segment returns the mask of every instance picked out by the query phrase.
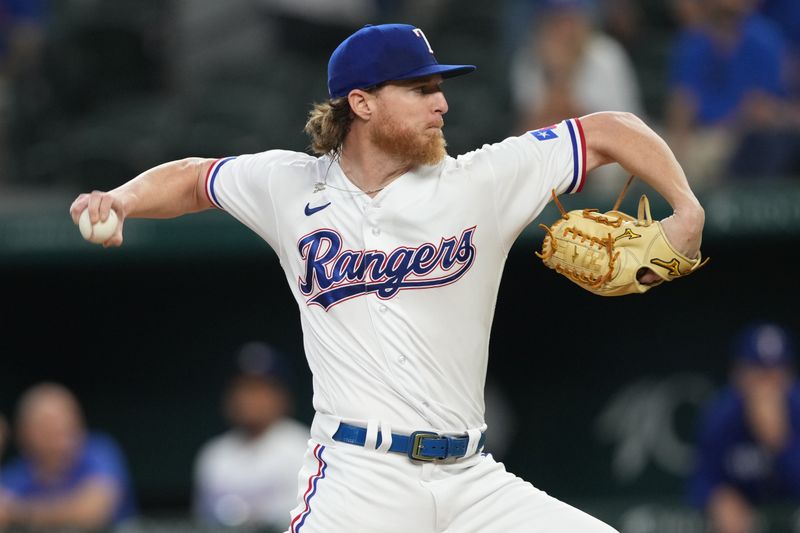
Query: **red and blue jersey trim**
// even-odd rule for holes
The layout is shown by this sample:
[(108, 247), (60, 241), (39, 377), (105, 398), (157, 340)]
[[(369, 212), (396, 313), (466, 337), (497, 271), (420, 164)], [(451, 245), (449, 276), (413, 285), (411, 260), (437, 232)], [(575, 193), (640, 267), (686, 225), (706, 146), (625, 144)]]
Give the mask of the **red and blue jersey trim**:
[(322, 457), (325, 447), (318, 443), (314, 450), (313, 454), (318, 463), (318, 468), (316, 473), (309, 477), (308, 486), (304, 494), (303, 499), (305, 506), (303, 511), (292, 520), (290, 528), (290, 533), (299, 533), (306, 520), (311, 513), (311, 500), (316, 493), (319, 480), (324, 479), (327, 467), (327, 464)]
[(207, 173), (205, 181), (205, 192), (210, 202), (216, 207), (222, 210), (223, 208), (217, 198), (214, 188), (214, 184), (220, 168), (226, 163), (236, 158), (234, 157), (229, 157), (222, 159), (218, 159), (213, 162)]
[(586, 172), (586, 144), (583, 129), (579, 119), (573, 118), (565, 121), (569, 132), (572, 145), (573, 159), (573, 176), (569, 186), (565, 192), (572, 193), (580, 192), (585, 184)]

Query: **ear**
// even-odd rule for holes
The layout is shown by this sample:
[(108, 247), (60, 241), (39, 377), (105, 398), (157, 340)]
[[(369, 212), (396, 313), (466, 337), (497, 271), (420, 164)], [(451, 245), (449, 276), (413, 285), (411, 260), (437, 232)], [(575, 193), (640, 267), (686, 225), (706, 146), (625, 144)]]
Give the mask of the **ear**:
[(348, 101), (351, 109), (356, 116), (366, 121), (370, 119), (374, 109), (375, 103), (375, 99), (374, 95), (365, 91), (358, 89), (353, 89), (348, 95)]

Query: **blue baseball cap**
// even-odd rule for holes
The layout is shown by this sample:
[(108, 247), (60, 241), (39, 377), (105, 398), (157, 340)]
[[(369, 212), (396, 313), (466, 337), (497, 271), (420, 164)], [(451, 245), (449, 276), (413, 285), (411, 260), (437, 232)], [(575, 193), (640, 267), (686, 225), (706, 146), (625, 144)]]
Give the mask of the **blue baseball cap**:
[(474, 71), (476, 67), (472, 65), (444, 65), (437, 62), (427, 38), (419, 28), (404, 24), (385, 24), (381, 25), (367, 25), (351, 35), (338, 46), (331, 56), (328, 65), (328, 89), (330, 98), (346, 97), (351, 90), (369, 88), (388, 81), (404, 80), (439, 74), (446, 78), (457, 76)]
[(245, 342), (239, 349), (236, 358), (235, 377), (251, 377), (279, 383), (285, 385), (289, 385), (293, 377), (286, 356), (270, 344), (259, 341)]
[(734, 358), (741, 363), (755, 366), (768, 367), (784, 366), (792, 364), (794, 357), (794, 350), (793, 341), (786, 329), (774, 323), (763, 322), (749, 325), (741, 331), (734, 341)]

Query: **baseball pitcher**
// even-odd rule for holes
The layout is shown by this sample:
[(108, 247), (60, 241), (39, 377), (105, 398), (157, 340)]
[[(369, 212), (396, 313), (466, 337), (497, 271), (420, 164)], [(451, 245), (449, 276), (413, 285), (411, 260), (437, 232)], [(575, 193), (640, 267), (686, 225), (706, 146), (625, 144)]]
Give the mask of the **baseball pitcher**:
[[(331, 56), (328, 68), (329, 101), (313, 106), (306, 128), (316, 155), (280, 150), (216, 159), (189, 158), (153, 168), (111, 191), (80, 194), (70, 208), (75, 223), (86, 208), (93, 222), (104, 221), (113, 208), (121, 221), (104, 246), (122, 245), (124, 223), (131, 217), (168, 218), (212, 208), (226, 211), (262, 237), (277, 254), (300, 310), (306, 356), (313, 375), (315, 417), (289, 529), (291, 533), (367, 532), (541, 533), (612, 532), (612, 527), (552, 497), (510, 473), (487, 452), (483, 394), (493, 313), (506, 257), (514, 241), (555, 195), (580, 192), (591, 169), (615, 161), (654, 187), (675, 211), (660, 223), (672, 247), (688, 259), (698, 257), (705, 214), (667, 144), (634, 115), (609, 112), (574, 118), (455, 157), (448, 156), (442, 130), (448, 106), (443, 90), (445, 80), (474, 71), (475, 66), (438, 64), (431, 44), (422, 30), (402, 23), (363, 27), (341, 43)], [(644, 285), (663, 279), (644, 268), (637, 280)]]

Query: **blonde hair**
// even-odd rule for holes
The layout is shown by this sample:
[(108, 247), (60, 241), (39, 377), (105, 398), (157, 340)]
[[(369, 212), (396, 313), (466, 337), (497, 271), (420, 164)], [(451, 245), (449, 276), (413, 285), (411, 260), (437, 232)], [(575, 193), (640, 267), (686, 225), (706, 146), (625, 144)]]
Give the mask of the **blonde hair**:
[(335, 154), (340, 151), (345, 138), (350, 130), (354, 117), (347, 97), (342, 97), (315, 104), (309, 113), (308, 119), (304, 129), (305, 133), (310, 137), (311, 143), (310, 147), (317, 155), (323, 155), (331, 153)]

